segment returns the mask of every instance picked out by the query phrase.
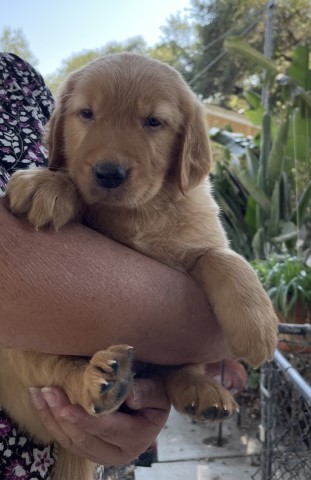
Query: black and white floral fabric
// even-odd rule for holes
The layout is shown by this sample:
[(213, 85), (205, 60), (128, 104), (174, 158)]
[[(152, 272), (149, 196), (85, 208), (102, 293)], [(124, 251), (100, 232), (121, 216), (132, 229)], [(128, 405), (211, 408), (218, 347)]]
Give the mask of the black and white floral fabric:
[(1, 480), (37, 480), (48, 479), (55, 462), (52, 445), (45, 446), (39, 445), (30, 440), (5, 414), (3, 411), (0, 411), (0, 476)]
[[(0, 53), (0, 196), (4, 194), (5, 187), (11, 174), (17, 169), (41, 166), (47, 164), (47, 155), (42, 145), (42, 135), (43, 129), (49, 118), (54, 106), (53, 97), (45, 85), (43, 79), (32, 67), (15, 55), (11, 54)], [(0, 480), (45, 480), (49, 479), (55, 462), (53, 446), (49, 446), (37, 444), (18, 428), (0, 407)]]
[(46, 86), (42, 77), (31, 66), (15, 55), (0, 52), (0, 195), (4, 192), (5, 186), (10, 176), (16, 169), (27, 168), (34, 166), (42, 166), (47, 163), (47, 155), (42, 143), (42, 135), (43, 129), (49, 118), (54, 107), (54, 101), (51, 93)]

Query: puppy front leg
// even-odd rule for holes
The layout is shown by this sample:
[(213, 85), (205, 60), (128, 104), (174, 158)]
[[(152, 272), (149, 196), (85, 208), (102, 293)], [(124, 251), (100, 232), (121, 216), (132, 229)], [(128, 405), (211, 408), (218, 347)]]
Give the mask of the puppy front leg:
[(2, 405), (16, 422), (22, 426), (41, 441), (48, 441), (49, 438), (34, 414), (28, 388), (33, 387), (37, 388), (58, 386), (64, 389), (71, 402), (80, 404), (87, 412), (93, 415), (102, 413), (106, 414), (116, 410), (126, 397), (132, 381), (132, 348), (127, 345), (115, 345), (96, 353), (89, 359), (28, 352), (12, 349), (0, 349), (0, 374), (1, 384), (6, 386), (0, 393), (0, 401)]
[(54, 172), (46, 168), (34, 168), (36, 169), (20, 170), (15, 172), (8, 183), (6, 194), (9, 199), (10, 210), (16, 215), (25, 215), (33, 226), (37, 229), (42, 227), (51, 225), (56, 231), (65, 224), (79, 216), (81, 205), (80, 197), (76, 188), (68, 175), (64, 171)]
[(277, 318), (270, 300), (259, 281), (256, 274), (247, 262), (240, 256), (229, 249), (213, 248), (200, 257), (191, 273), (203, 287), (210, 301), (217, 318), (228, 339), (233, 355), (244, 360), (251, 365), (256, 367), (271, 359), (277, 344)]

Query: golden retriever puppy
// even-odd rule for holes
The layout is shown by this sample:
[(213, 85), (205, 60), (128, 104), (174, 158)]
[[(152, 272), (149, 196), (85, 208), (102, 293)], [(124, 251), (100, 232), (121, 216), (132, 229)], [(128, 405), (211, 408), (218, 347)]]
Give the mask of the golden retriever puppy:
[[(271, 358), (277, 343), (277, 320), (272, 306), (255, 273), (243, 258), (231, 250), (218, 217), (218, 208), (212, 196), (207, 177), (212, 163), (204, 109), (178, 73), (168, 66), (157, 61), (131, 54), (121, 54), (100, 58), (70, 75), (63, 86), (48, 128), (49, 168), (15, 172), (7, 188), (11, 211), (18, 215), (25, 214), (36, 229), (50, 225), (57, 230), (71, 220), (81, 219), (96, 230), (144, 254), (190, 274), (202, 285), (218, 320), (228, 339), (233, 355), (256, 367)], [(131, 376), (131, 354), (128, 346), (118, 346), (94, 355), (91, 361), (70, 359), (58, 356), (36, 355), (12, 350), (1, 352), (1, 383), (6, 385), (0, 401), (15, 419), (42, 441), (51, 441), (36, 417), (28, 397), (27, 386), (58, 385), (63, 387), (73, 402), (79, 403), (91, 414), (107, 413), (117, 408), (124, 399)], [(167, 370), (165, 377), (169, 398), (176, 409), (197, 419), (221, 419), (235, 412), (238, 406), (229, 392), (204, 374), (204, 366), (192, 365)], [(64, 472), (53, 477), (58, 480), (84, 479), (86, 474), (73, 473), (63, 459)]]

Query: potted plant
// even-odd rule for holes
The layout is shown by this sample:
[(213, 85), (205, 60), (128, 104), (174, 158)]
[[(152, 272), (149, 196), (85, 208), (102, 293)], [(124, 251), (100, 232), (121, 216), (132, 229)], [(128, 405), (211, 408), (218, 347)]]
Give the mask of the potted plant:
[(281, 320), (288, 323), (308, 323), (310, 319), (311, 305), (311, 267), (307, 266), (303, 260), (297, 257), (287, 255), (279, 258), (275, 257), (265, 260), (254, 261), (253, 265), (261, 282), (268, 294)]
[[(274, 257), (269, 259), (253, 261), (252, 263), (262, 284), (269, 296), (279, 317), (281, 323), (292, 323), (301, 324), (310, 322), (311, 310), (311, 269), (302, 259), (294, 256), (286, 255), (281, 257)], [(288, 338), (285, 336), (280, 336), (280, 342), (279, 347), (288, 350)]]

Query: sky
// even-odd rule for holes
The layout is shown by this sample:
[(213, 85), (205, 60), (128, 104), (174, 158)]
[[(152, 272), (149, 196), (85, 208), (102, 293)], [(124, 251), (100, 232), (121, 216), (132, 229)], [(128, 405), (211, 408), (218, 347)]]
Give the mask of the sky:
[(44, 75), (54, 72), (61, 65), (61, 61), (80, 51), (101, 47), (110, 41), (122, 41), (134, 36), (141, 35), (151, 47), (162, 37), (160, 27), (164, 25), (169, 16), (190, 6), (190, 0), (54, 0), (50, 1), (42, 0), (0, 0), (0, 32), (6, 27), (22, 29), (32, 52), (39, 61), (37, 69)]

